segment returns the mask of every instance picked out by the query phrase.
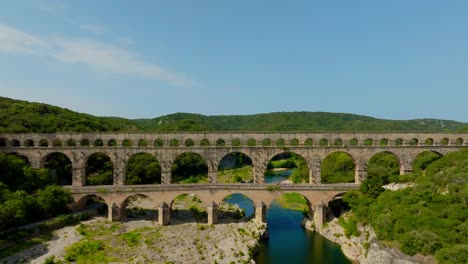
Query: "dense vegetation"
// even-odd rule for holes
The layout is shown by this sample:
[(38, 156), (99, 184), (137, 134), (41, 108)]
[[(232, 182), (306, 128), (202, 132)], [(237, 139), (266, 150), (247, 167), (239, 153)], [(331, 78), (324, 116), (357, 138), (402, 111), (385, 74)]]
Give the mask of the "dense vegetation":
[(113, 117), (100, 117), (74, 112), (67, 109), (40, 103), (32, 103), (8, 98), (0, 97), (0, 132), (46, 132), (75, 131), (80, 132), (103, 131), (431, 131), (435, 132), (446, 131), (468, 131), (468, 124), (448, 120), (426, 119), (409, 120), (405, 121), (397, 120), (387, 120), (352, 114), (317, 112), (288, 112), (248, 115), (212, 116), (184, 113), (178, 113), (150, 119), (138, 119), (132, 120)]
[(186, 183), (195, 183), (208, 182), (208, 168), (206, 162), (203, 157), (197, 154), (193, 153), (183, 153), (176, 158), (172, 167), (172, 182), (185, 184)]
[(22, 159), (14, 155), (7, 155), (0, 152), (0, 231), (44, 219), (64, 213), (69, 212), (67, 205), (72, 201), (69, 191), (53, 184), (57, 183), (47, 169), (36, 169), (32, 168)]
[(149, 154), (145, 153), (140, 153), (131, 157), (128, 162), (126, 168), (126, 184), (157, 184), (161, 183), (161, 168), (159, 163), (157, 159), (153, 156)]
[(355, 166), (354, 161), (350, 155), (346, 153), (342, 152), (334, 152), (329, 155), (323, 160), (321, 168), (321, 183), (347, 183), (354, 182), (355, 174)]
[[(414, 186), (396, 191), (384, 190), (381, 185), (397, 178), (390, 176), (394, 173), (391, 168), (386, 170), (382, 169), (384, 162), (379, 162), (374, 171), (369, 171), (369, 178), (365, 180), (359, 191), (347, 192), (345, 200), (353, 210), (353, 217), (348, 223), (347, 228), (350, 234), (355, 233), (357, 229), (350, 228), (349, 224), (359, 222), (372, 225), (379, 240), (392, 244), (396, 243), (403, 252), (412, 255), (418, 253), (434, 255), (440, 263), (468, 263), (468, 255), (468, 148), (457, 152), (450, 153), (440, 159), (433, 154), (427, 153), (420, 155), (415, 163), (416, 172), (403, 178), (413, 181)], [(390, 161), (384, 158), (383, 161)]]

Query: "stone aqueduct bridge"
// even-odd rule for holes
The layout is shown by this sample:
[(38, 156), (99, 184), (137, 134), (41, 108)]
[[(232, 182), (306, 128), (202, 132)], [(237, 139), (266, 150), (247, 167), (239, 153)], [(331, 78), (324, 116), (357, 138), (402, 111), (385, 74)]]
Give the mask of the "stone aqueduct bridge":
[[(308, 132), (210, 132), (188, 133), (184, 132), (170, 133), (118, 133), (100, 133), (0, 134), (0, 150), (7, 153), (14, 153), (26, 157), (32, 166), (38, 168), (43, 166), (48, 156), (53, 153), (63, 153), (70, 159), (73, 170), (71, 191), (74, 198), (76, 208), (83, 206), (90, 195), (98, 195), (104, 199), (109, 209), (109, 219), (120, 219), (125, 209), (127, 198), (135, 194), (145, 195), (154, 201), (159, 212), (159, 223), (168, 224), (170, 220), (170, 205), (177, 195), (188, 193), (193, 193), (200, 197), (207, 207), (209, 223), (216, 223), (216, 206), (227, 196), (233, 193), (241, 193), (250, 198), (255, 204), (256, 218), (263, 221), (265, 216), (265, 208), (273, 199), (286, 192), (296, 192), (301, 194), (309, 201), (313, 217), (317, 225), (321, 225), (326, 205), (337, 195), (357, 187), (367, 174), (367, 164), (373, 155), (382, 152), (391, 152), (400, 160), (400, 175), (412, 171), (412, 164), (417, 155), (424, 151), (433, 151), (444, 155), (449, 152), (468, 146), (468, 133), (401, 133), (329, 132), (324, 133)], [(268, 161), (275, 156), (285, 152), (291, 152), (301, 155), (308, 164), (310, 184), (284, 185), (272, 188), (264, 183), (264, 174)], [(204, 158), (208, 166), (209, 184), (195, 184), (189, 185), (171, 184), (171, 172), (172, 164), (179, 155), (187, 152), (196, 153)], [(125, 185), (125, 168), (129, 158), (138, 153), (147, 153), (152, 155), (160, 162), (162, 185)], [(254, 184), (229, 184), (215, 183), (219, 162), (227, 155), (234, 152), (245, 153), (253, 162)], [(321, 162), (332, 152), (344, 152), (350, 155), (355, 163), (355, 182), (346, 184), (321, 184)], [(114, 185), (102, 186), (85, 186), (85, 169), (88, 158), (93, 154), (99, 152), (108, 155), (113, 163), (114, 169)]]

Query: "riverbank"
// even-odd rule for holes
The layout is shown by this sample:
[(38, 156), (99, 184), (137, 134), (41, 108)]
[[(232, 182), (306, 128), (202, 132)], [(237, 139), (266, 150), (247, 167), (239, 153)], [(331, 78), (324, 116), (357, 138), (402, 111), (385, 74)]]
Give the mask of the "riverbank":
[[(260, 237), (266, 229), (266, 225), (253, 220), (249, 222), (211, 225), (191, 223), (167, 226), (161, 226), (151, 221), (143, 220), (124, 222), (109, 222), (101, 218), (85, 221), (82, 225), (60, 229), (56, 231), (49, 242), (35, 246), (27, 250), (1, 260), (2, 263), (42, 263), (53, 255), (57, 259), (66, 259), (72, 261), (76, 261), (80, 259), (92, 259), (97, 263), (103, 262), (124, 263), (228, 263), (232, 261), (246, 263), (252, 263), (253, 254), (258, 246)], [(89, 251), (91, 244), (94, 251)], [(75, 252), (81, 252), (78, 256)]]
[[(403, 253), (399, 250), (395, 248), (384, 247), (377, 239), (375, 233), (371, 227), (359, 225), (359, 236), (350, 236), (348, 239), (345, 235), (345, 232), (343, 228), (339, 223), (338, 219), (334, 218), (333, 220), (328, 222), (321, 228), (315, 230), (317, 232), (329, 240), (340, 245), (342, 250), (346, 257), (356, 263), (365, 264), (436, 264), (437, 262), (433, 256), (426, 256), (420, 255), (410, 256)], [(310, 230), (314, 230), (313, 224), (309, 222), (304, 225)]]

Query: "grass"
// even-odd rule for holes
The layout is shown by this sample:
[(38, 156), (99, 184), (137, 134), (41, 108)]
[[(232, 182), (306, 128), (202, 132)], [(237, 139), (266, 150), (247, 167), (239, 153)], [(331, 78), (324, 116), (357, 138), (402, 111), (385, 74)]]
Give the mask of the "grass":
[(283, 207), (289, 209), (301, 211), (305, 213), (309, 213), (309, 208), (307, 200), (301, 195), (297, 193), (285, 193), (276, 199), (277, 202)]
[(253, 182), (253, 168), (251, 165), (247, 165), (239, 168), (220, 170), (218, 173), (217, 177), (217, 181), (221, 183), (232, 183), (249, 182)]

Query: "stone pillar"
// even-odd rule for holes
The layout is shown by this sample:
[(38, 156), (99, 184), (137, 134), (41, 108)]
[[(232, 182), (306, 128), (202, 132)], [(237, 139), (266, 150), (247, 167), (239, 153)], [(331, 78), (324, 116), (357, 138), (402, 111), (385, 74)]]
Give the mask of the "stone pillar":
[(29, 164), (32, 168), (39, 169), (41, 166), (41, 157), (39, 156), (40, 154), (38, 155), (33, 155), (27, 156), (29, 163)]
[(312, 184), (321, 184), (321, 161), (319, 160), (314, 160), (308, 164), (309, 168), (309, 183)]
[(86, 177), (85, 172), (86, 174), (85, 166), (82, 164), (77, 164), (72, 167), (72, 186), (85, 186), (86, 184)]
[(408, 162), (400, 161), (400, 175), (408, 174), (412, 172), (412, 167), (410, 163)]
[(254, 183), (264, 183), (264, 174), (266, 170), (266, 165), (262, 163), (258, 163), (260, 164), (254, 164), (253, 168), (254, 178)]
[(171, 184), (172, 180), (172, 163), (168, 161), (161, 161), (161, 183), (164, 184)]
[(114, 203), (112, 202), (111, 202), (107, 204), (108, 206), (108, 220), (111, 221), (117, 221), (121, 220), (122, 214), (121, 208)]
[(218, 166), (217, 162), (209, 161), (208, 164), (208, 179), (209, 183), (215, 183), (217, 182)]
[(208, 207), (207, 205), (208, 223), (208, 224), (213, 225), (211, 224), (216, 224), (218, 221), (217, 206), (213, 201)]
[(161, 225), (168, 225), (170, 222), (171, 208), (164, 202), (163, 202), (159, 205), (158, 210), (158, 223)]
[(125, 163), (124, 158), (117, 154), (114, 154), (112, 159), (114, 167), (113, 178), (113, 185), (117, 185), (120, 186), (124, 185), (125, 181)]
[(266, 206), (262, 201), (255, 203), (255, 218), (256, 220), (261, 222), (264, 223), (266, 222)]
[(355, 165), (355, 182), (353, 183), (360, 184), (364, 180), (367, 178), (367, 164), (364, 162), (356, 162)]
[(319, 201), (317, 205), (316, 203), (314, 214), (314, 220), (315, 228), (318, 229), (322, 228), (325, 220), (326, 206), (322, 201)]

